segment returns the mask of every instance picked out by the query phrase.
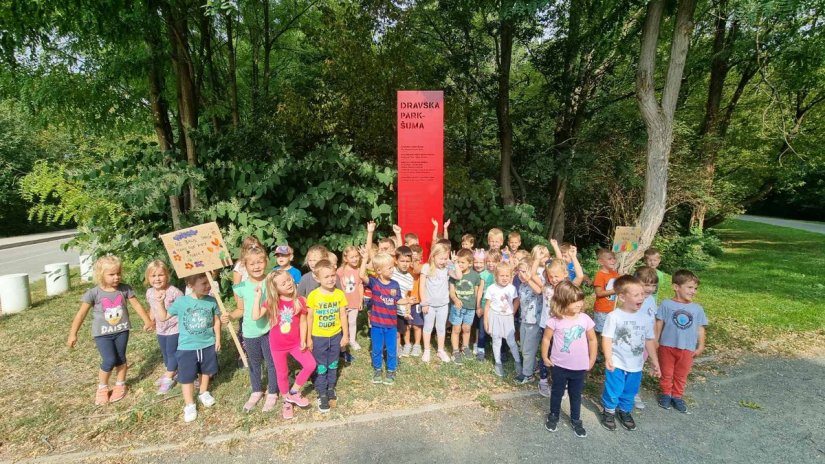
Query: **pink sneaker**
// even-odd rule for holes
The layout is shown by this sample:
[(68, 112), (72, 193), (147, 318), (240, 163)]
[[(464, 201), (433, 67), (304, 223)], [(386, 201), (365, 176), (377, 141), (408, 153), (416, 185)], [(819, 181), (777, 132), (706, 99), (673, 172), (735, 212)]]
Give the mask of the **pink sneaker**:
[(121, 400), (125, 397), (127, 390), (126, 384), (117, 384), (113, 387), (109, 401), (113, 403)]
[(173, 379), (163, 378), (160, 383), (157, 391), (157, 395), (164, 395), (168, 393), (175, 385), (175, 381)]
[(303, 408), (307, 407), (309, 404), (309, 400), (303, 397), (300, 392), (294, 394), (288, 393), (283, 397), (285, 402), (291, 403)]
[(257, 404), (263, 397), (263, 392), (253, 392), (250, 396), (248, 400), (243, 407), (244, 412), (251, 412)]
[(293, 406), (292, 404), (288, 402), (284, 402), (283, 404), (282, 411), (283, 418), (287, 420), (292, 419), (293, 419), (294, 415)]
[(278, 395), (276, 394), (267, 394), (264, 405), (262, 409), (263, 412), (271, 412), (275, 407), (277, 403)]

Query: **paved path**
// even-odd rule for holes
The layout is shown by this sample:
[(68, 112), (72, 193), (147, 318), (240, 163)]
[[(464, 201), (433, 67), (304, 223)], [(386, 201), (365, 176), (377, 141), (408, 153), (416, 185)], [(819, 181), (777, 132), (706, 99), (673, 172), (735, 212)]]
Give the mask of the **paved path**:
[(816, 233), (825, 234), (825, 223), (821, 222), (812, 222), (775, 218), (759, 216), (745, 215), (736, 216), (736, 219), (753, 222), (757, 222), (772, 225), (791, 228), (808, 231)]
[(44, 266), (51, 263), (68, 262), (72, 267), (79, 266), (79, 252), (75, 250), (63, 251), (61, 245), (68, 242), (70, 238), (61, 239), (0, 249), (0, 275), (16, 273), (28, 273), (30, 283), (43, 278)]

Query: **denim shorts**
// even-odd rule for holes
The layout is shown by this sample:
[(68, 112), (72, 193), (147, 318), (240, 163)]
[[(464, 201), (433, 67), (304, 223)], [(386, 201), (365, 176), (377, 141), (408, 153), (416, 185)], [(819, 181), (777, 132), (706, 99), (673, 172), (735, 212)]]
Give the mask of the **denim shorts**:
[(451, 304), (449, 312), (449, 321), (451, 325), (455, 326), (462, 325), (466, 325), (471, 326), (473, 323), (475, 317), (476, 311), (475, 309), (460, 309)]

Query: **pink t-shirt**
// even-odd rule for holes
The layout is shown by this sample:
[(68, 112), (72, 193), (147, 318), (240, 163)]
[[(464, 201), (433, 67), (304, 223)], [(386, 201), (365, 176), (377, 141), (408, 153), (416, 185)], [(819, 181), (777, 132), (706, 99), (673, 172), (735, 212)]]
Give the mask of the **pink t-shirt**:
[[(287, 300), (279, 299), (278, 308), (278, 317), (271, 325), (271, 329), (269, 332), (269, 340), (271, 351), (288, 351), (300, 345), (300, 316), (306, 313), (306, 301), (303, 297), (299, 297), (300, 307), (300, 311), (296, 312), (292, 300)], [(268, 307), (268, 301), (263, 304), (264, 309)]]
[[(179, 333), (177, 316), (173, 316), (165, 321), (158, 320), (158, 312), (157, 303), (155, 299), (155, 288), (149, 287), (146, 292), (146, 299), (149, 304), (151, 313), (155, 321), (156, 327), (156, 334), (164, 336), (170, 335), (174, 335)], [(184, 295), (177, 287), (170, 286), (166, 289), (165, 296), (165, 307), (168, 309), (177, 298)]]
[(551, 360), (554, 365), (571, 370), (587, 370), (589, 366), (589, 352), (586, 332), (594, 328), (595, 324), (589, 316), (581, 312), (574, 319), (550, 317), (546, 326), (554, 331), (551, 353)]
[(363, 302), (363, 283), (359, 274), (359, 269), (354, 269), (345, 265), (337, 271), (341, 286), (345, 294), (347, 302), (347, 308), (361, 309)]

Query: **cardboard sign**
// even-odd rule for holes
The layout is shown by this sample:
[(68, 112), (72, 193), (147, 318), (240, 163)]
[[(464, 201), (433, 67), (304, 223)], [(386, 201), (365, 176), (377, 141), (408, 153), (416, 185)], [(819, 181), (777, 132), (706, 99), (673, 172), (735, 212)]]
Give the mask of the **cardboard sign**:
[(614, 238), (612, 248), (613, 253), (625, 253), (635, 251), (639, 248), (639, 244), (641, 233), (641, 227), (617, 226), (615, 230)]
[(443, 224), (444, 172), (443, 160), (444, 148), (444, 100), (443, 91), (397, 91), (397, 137), (398, 185), (398, 223), (402, 229), (402, 233), (414, 233), (418, 236), (420, 244), (424, 250), (423, 259), (427, 260), (431, 246), (433, 226), (431, 220), (435, 218), (439, 224)]
[(222, 235), (216, 223), (211, 222), (161, 235), (162, 240), (177, 275), (181, 278), (222, 268), (233, 264), (232, 260), (224, 242)]

